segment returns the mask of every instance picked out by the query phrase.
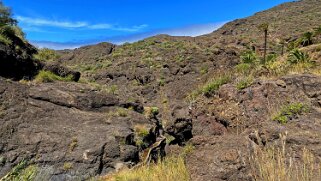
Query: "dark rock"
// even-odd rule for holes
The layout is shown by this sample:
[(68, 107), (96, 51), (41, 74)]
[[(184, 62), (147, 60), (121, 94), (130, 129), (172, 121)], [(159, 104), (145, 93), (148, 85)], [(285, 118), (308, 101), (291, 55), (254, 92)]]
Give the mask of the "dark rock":
[(121, 160), (124, 162), (128, 162), (130, 161), (134, 163), (138, 163), (139, 161), (139, 149), (138, 151), (137, 147), (130, 145), (124, 145), (120, 147), (121, 149)]
[[(49, 175), (51, 180), (58, 179), (78, 179), (82, 180), (96, 175), (109, 173), (115, 169), (119, 163), (126, 165), (130, 165), (137, 162), (137, 154), (138, 147), (125, 145), (133, 141), (132, 135), (134, 135), (134, 126), (138, 124), (143, 124), (150, 128), (155, 124), (146, 119), (142, 114), (126, 109), (127, 117), (121, 117), (117, 114), (117, 110), (122, 109), (118, 99), (114, 96), (97, 91), (93, 88), (87, 85), (82, 84), (57, 82), (48, 84), (37, 84), (29, 86), (0, 78), (0, 87), (5, 87), (6, 89), (0, 93), (0, 102), (7, 107), (6, 114), (0, 120), (0, 133), (1, 157), (7, 160), (0, 163), (0, 176), (4, 175), (15, 165), (24, 160), (37, 165), (40, 167), (51, 168), (50, 173), (43, 173)], [(64, 164), (69, 164), (71, 168), (66, 170)]]
[(169, 126), (165, 131), (176, 139), (172, 142), (174, 143), (178, 143), (180, 145), (184, 144), (187, 141), (193, 137), (192, 130), (193, 128), (192, 119), (181, 118), (177, 118), (179, 119), (176, 119), (173, 125)]
[[(13, 79), (15, 80), (28, 79), (32, 79), (38, 72), (42, 67), (42, 66), (39, 62), (32, 59), (32, 54), (29, 54), (25, 53), (25, 56), (20, 56), (18, 52), (16, 52), (13, 48), (0, 43), (0, 55), (1, 59), (0, 64), (0, 76)], [(30, 45), (28, 45), (30, 50), (25, 50), (30, 53), (34, 53), (35, 52), (34, 48)]]
[(53, 73), (62, 77), (65, 77), (72, 76), (72, 80), (76, 82), (78, 82), (78, 79), (79, 81), (81, 75), (80, 72), (73, 71), (56, 63), (46, 63), (48, 64), (44, 64), (43, 69), (43, 70), (52, 72)]

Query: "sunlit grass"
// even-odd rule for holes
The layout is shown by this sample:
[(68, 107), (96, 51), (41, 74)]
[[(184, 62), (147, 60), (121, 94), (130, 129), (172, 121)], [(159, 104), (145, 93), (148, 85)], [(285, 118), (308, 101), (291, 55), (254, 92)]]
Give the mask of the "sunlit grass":
[(113, 175), (111, 175), (103, 179), (103, 180), (108, 181), (189, 181), (190, 177), (189, 173), (185, 164), (184, 157), (180, 156), (174, 157), (175, 156), (170, 156), (168, 157), (156, 164), (146, 165), (130, 170), (126, 169), (119, 172)]
[(296, 155), (295, 157), (290, 150), (286, 149), (285, 142), (285, 136), (281, 136), (283, 139), (281, 147), (274, 146), (256, 150), (251, 156), (250, 159), (251, 172), (254, 180), (261, 181), (306, 181), (321, 180), (321, 175), (320, 173), (321, 169), (320, 164), (315, 157), (310, 151), (305, 148), (299, 154), (300, 160)]

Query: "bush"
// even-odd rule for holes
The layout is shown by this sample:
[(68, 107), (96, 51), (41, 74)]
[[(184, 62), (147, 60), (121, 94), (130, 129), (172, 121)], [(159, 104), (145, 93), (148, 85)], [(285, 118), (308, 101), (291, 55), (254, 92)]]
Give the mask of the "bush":
[(2, 181), (33, 181), (36, 176), (39, 170), (39, 169), (37, 166), (33, 165), (27, 166), (27, 162), (25, 161), (23, 161), (18, 164), (6, 175), (0, 179)]
[(290, 55), (289, 53), (288, 62), (290, 62), (291, 64), (304, 63), (309, 62), (310, 60), (310, 58), (308, 54), (297, 49), (293, 49), (295, 50), (291, 51)]
[(35, 78), (35, 81), (38, 82), (46, 82), (63, 81), (73, 81), (73, 77), (74, 76), (70, 75), (66, 77), (61, 77), (49, 71), (47, 71), (41, 70)]
[(282, 124), (286, 124), (288, 121), (296, 116), (300, 115), (309, 111), (309, 107), (301, 103), (293, 103), (288, 105), (287, 105), (282, 108), (273, 118), (273, 121), (277, 121)]
[(241, 62), (244, 63), (251, 64), (255, 64), (257, 61), (257, 57), (255, 53), (256, 52), (251, 51), (248, 51), (244, 52), (241, 56)]
[(313, 33), (311, 32), (308, 32), (304, 33), (302, 37), (298, 40), (300, 42), (297, 42), (303, 46), (308, 46), (313, 44), (312, 37), (313, 37)]
[(41, 49), (39, 49), (37, 54), (34, 55), (34, 58), (42, 61), (55, 61), (59, 59), (59, 55), (57, 55), (55, 51), (51, 49), (45, 48)]

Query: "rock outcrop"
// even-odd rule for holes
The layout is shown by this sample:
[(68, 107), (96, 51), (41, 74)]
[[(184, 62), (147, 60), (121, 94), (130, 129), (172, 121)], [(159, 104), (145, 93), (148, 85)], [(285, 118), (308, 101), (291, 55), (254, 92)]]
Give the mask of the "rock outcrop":
[[(148, 130), (153, 130), (154, 123), (142, 114), (131, 109), (124, 108), (124, 105), (135, 105), (138, 107), (137, 103), (123, 102), (118, 98), (110, 94), (103, 93), (89, 86), (83, 84), (69, 83), (51, 83), (45, 84), (25, 85), (0, 78), (0, 120), (1, 124), (0, 133), (0, 154), (1, 158), (0, 171), (0, 176), (4, 175), (20, 162), (26, 160), (30, 164), (35, 164), (39, 166), (41, 176), (46, 176), (45, 180), (68, 180), (83, 179), (102, 174), (108, 173), (116, 169), (117, 165), (122, 164), (126, 165), (130, 167), (136, 164), (139, 160), (138, 154), (140, 149), (135, 144), (135, 126), (139, 125)], [(157, 134), (152, 132), (144, 136), (149, 137), (149, 134)]]

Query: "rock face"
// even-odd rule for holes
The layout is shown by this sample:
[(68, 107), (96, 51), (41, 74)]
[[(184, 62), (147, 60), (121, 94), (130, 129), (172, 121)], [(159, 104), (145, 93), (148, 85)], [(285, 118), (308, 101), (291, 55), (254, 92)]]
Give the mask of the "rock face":
[(138, 152), (139, 150), (137, 146), (133, 144), (135, 138), (134, 133), (134, 127), (137, 125), (143, 125), (148, 129), (153, 127), (154, 123), (147, 119), (140, 113), (124, 108), (124, 105), (130, 105), (130, 102), (123, 102), (113, 95), (99, 92), (90, 86), (72, 83), (60, 83), (33, 85), (28, 86), (5, 80), (0, 77), (0, 98), (1, 102), (0, 111), (0, 120), (1, 124), (0, 133), (0, 154), (2, 162), (0, 165), (0, 176), (6, 174), (12, 167), (23, 160), (27, 160), (31, 164), (36, 164), (40, 166), (42, 175), (45, 180), (71, 180), (88, 178), (92, 176), (108, 173), (116, 169), (117, 165), (123, 164), (129, 167), (133, 165), (139, 161)]
[(14, 51), (14, 49), (13, 48), (6, 45), (0, 43), (0, 55), (1, 59), (0, 64), (0, 76), (17, 80), (24, 79), (22, 78), (30, 79), (38, 73), (39, 69), (41, 69), (41, 65), (40, 62), (34, 61), (30, 55), (31, 55), (36, 52), (36, 50), (33, 46), (29, 45), (29, 46), (22, 50), (23, 52)]
[[(321, 105), (319, 104), (321, 97), (321, 76), (305, 75), (298, 75), (286, 76), (277, 80), (267, 81), (260, 81), (248, 88), (241, 91), (236, 91), (234, 86), (228, 85), (221, 88), (219, 96), (207, 105), (203, 102), (195, 103), (193, 122), (193, 137), (191, 141), (196, 148), (187, 158), (187, 164), (192, 175), (192, 180), (228, 180), (232, 181), (241, 180), (252, 180), (248, 159), (250, 155), (251, 150), (257, 147), (262, 147), (275, 144), (280, 141), (280, 134), (288, 133), (286, 144), (289, 150), (293, 150), (297, 153), (304, 148), (310, 150), (319, 157), (321, 138), (320, 130), (321, 112)], [(285, 105), (291, 104), (289, 103), (301, 103), (309, 106), (309, 113), (291, 118), (288, 123), (284, 125), (272, 120), (273, 115)]]

